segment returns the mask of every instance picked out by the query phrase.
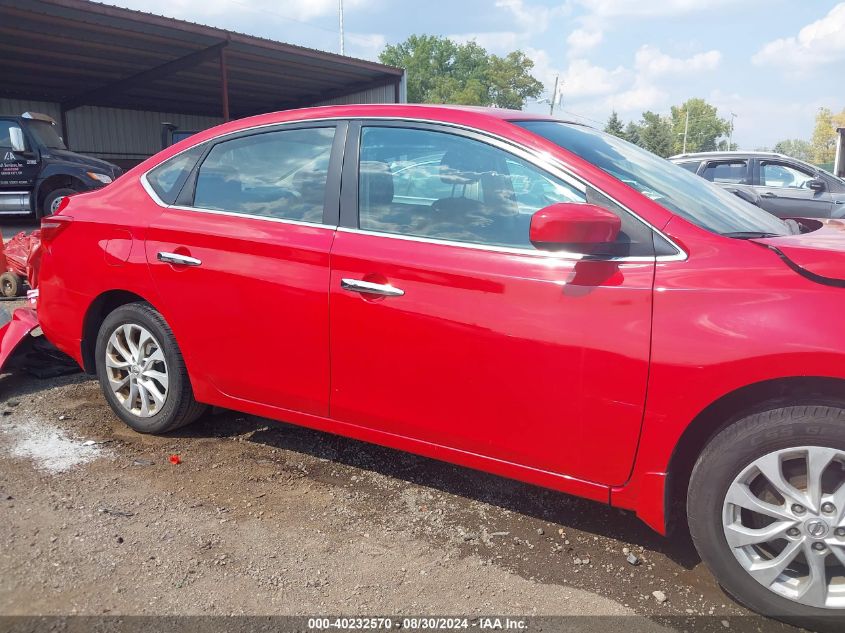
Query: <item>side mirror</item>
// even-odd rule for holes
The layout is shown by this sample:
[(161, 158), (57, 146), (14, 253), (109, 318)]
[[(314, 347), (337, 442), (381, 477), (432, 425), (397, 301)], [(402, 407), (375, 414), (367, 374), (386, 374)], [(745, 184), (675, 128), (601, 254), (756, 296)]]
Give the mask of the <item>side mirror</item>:
[(531, 218), (529, 237), (532, 244), (538, 249), (551, 251), (560, 250), (569, 250), (589, 254), (595, 251), (599, 246), (612, 243), (616, 240), (621, 229), (621, 221), (618, 216), (596, 205), (585, 203), (557, 203), (536, 211)]
[(808, 182), (808, 188), (814, 191), (819, 192), (826, 190), (826, 184), (823, 180), (818, 178), (814, 178)]
[(19, 127), (10, 127), (9, 129), (12, 151), (16, 153), (25, 153), (27, 150), (25, 140), (22, 129)]

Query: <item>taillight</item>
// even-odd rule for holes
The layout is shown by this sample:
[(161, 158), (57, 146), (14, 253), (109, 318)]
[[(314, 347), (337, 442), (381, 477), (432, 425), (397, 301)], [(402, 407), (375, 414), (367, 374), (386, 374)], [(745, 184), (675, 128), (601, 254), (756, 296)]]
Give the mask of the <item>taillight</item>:
[[(64, 215), (53, 215), (42, 218), (40, 236), (42, 243), (48, 243), (55, 239), (63, 230), (69, 226), (73, 219), (72, 217)], [(66, 203), (67, 199), (64, 199), (59, 208)]]

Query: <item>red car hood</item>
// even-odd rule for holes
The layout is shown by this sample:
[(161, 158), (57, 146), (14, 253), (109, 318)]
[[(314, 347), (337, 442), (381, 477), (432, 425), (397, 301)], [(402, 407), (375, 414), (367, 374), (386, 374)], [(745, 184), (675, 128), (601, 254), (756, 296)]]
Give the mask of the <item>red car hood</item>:
[(758, 238), (751, 241), (769, 248), (777, 253), (790, 267), (811, 280), (830, 285), (845, 287), (845, 221), (833, 219), (826, 220), (801, 220), (801, 223), (807, 225), (812, 224), (816, 229), (800, 235), (766, 238)]

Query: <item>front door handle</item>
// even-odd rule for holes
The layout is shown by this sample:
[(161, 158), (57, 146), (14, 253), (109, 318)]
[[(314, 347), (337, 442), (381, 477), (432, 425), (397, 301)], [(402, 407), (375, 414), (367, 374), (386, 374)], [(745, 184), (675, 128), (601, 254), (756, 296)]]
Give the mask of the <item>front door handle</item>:
[(341, 281), (341, 286), (343, 289), (364, 294), (395, 297), (404, 295), (404, 291), (388, 284), (381, 284), (354, 279), (344, 278)]
[(177, 265), (192, 266), (199, 266), (203, 263), (199, 259), (185, 255), (169, 252), (158, 252), (157, 257), (158, 261)]
[(778, 197), (777, 194), (776, 194), (772, 192), (766, 192), (762, 194), (761, 193), (761, 197), (768, 198), (776, 198)]

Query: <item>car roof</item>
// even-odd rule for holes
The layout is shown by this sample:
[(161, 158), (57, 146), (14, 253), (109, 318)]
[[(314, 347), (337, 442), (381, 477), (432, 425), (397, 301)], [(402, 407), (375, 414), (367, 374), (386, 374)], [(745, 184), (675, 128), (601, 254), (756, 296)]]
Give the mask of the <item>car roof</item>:
[(761, 157), (791, 159), (787, 156), (776, 152), (758, 151), (714, 151), (712, 152), (700, 152), (679, 154), (669, 157), (669, 160), (688, 159), (728, 158), (741, 157)]
[(193, 139), (192, 144), (220, 135), (257, 127), (280, 123), (328, 119), (361, 118), (409, 119), (448, 123), (470, 127), (498, 127), (507, 122), (530, 120), (563, 122), (576, 125), (580, 123), (558, 119), (545, 115), (507, 109), (487, 107), (426, 104), (360, 104), (358, 105), (341, 105), (321, 106), (266, 113), (232, 121), (199, 133)]

